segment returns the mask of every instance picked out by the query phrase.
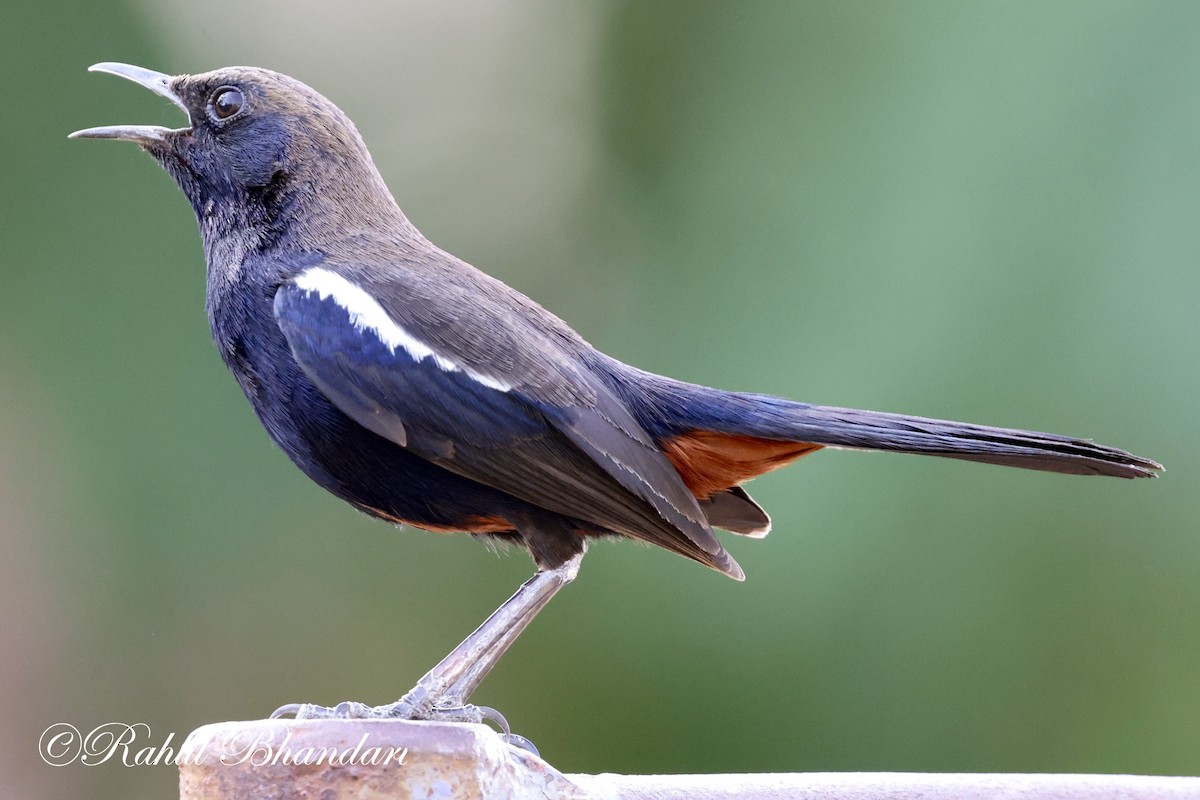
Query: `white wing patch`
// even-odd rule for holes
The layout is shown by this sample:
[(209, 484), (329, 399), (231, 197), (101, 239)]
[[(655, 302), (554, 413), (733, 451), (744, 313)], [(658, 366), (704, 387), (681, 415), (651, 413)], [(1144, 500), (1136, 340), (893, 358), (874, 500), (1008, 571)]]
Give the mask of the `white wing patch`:
[(331, 299), (348, 312), (352, 324), (361, 331), (371, 330), (393, 353), (400, 348), (417, 362), (429, 359), (441, 370), (447, 372), (461, 372), (477, 382), (498, 391), (507, 392), (514, 387), (502, 381), (469, 369), (438, 353), (402, 328), (374, 298), (363, 289), (341, 275), (321, 267), (312, 267), (295, 277), (294, 282), (297, 287), (311, 293), (316, 293), (322, 300)]

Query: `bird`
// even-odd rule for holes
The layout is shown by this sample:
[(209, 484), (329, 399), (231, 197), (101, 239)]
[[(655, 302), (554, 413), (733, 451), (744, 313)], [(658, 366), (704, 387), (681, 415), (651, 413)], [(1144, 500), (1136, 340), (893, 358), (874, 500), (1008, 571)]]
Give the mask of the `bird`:
[(1136, 478), (1156, 476), (1162, 465), (1129, 452), (1067, 436), (904, 415), (808, 404), (762, 394), (724, 391), (643, 371), (596, 350), (562, 320), (528, 297), (432, 244), (400, 210), (352, 121), (330, 100), (297, 79), (263, 68), (233, 67), (173, 76), (126, 64), (105, 61), (89, 69), (124, 77), (169, 100), (188, 116), (185, 126), (111, 125), (75, 131), (70, 138), (134, 141), (172, 176), (195, 211), (206, 258), (206, 310), (215, 344), (270, 437), (311, 480), (361, 511), (391, 523), (514, 543), (528, 549), (537, 571), (474, 632), (396, 702), (379, 706), (347, 701), (330, 707), (306, 703), (283, 705), (274, 716), (490, 720), (510, 733), (500, 712), (468, 703), (471, 694), (538, 612), (576, 575), (590, 539), (620, 536), (659, 546), (741, 581), (745, 574), (714, 533), (715, 528), (752, 538), (767, 535), (772, 520), (743, 486), (748, 480), (827, 447), (912, 453), (1062, 473)]

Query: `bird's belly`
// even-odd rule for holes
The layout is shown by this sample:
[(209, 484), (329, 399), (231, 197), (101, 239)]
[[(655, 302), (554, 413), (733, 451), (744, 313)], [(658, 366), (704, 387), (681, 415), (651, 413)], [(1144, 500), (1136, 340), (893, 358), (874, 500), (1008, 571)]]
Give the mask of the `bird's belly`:
[(275, 441), (304, 473), (328, 491), (375, 517), (431, 530), (488, 533), (511, 531), (515, 527), (511, 520), (545, 512), (505, 493), (463, 477), (423, 459), (403, 447), (360, 426), (336, 408), (314, 387), (303, 379), (287, 397), (256, 410)]

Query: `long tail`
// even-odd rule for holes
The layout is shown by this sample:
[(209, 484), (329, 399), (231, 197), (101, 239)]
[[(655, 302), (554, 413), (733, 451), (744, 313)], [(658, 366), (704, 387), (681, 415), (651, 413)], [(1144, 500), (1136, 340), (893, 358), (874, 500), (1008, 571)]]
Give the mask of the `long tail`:
[(1072, 474), (1110, 476), (1128, 478), (1155, 477), (1163, 468), (1155, 461), (1084, 439), (1040, 432), (853, 409), (808, 405), (768, 396), (724, 392), (717, 403), (700, 402), (698, 412), (707, 404), (712, 430), (733, 434), (811, 443), (828, 446), (932, 455), (1030, 469)]
[[(889, 413), (811, 405), (766, 395), (728, 392), (641, 373), (637, 383), (653, 408), (648, 422), (663, 439), (680, 441), (698, 431), (737, 438), (744, 452), (747, 437), (777, 442), (808, 443), (819, 446), (913, 453), (1070, 474), (1103, 475), (1127, 478), (1153, 477), (1163, 469), (1156, 461), (1084, 439), (1027, 430), (1003, 428)], [(785, 453), (776, 452), (774, 459), (786, 463)], [(792, 458), (809, 451), (799, 448)], [(774, 462), (761, 471), (780, 465)]]

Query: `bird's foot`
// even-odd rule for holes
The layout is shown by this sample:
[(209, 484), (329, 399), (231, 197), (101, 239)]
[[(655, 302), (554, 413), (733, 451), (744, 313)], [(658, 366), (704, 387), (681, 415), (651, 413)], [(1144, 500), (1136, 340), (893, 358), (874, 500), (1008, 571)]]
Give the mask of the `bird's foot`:
[(271, 718), (291, 716), (300, 719), (405, 719), (480, 723), (491, 722), (500, 730), (505, 741), (538, 755), (537, 749), (529, 740), (513, 733), (504, 717), (496, 709), (468, 704), (468, 699), (499, 658), (556, 592), (574, 579), (586, 548), (581, 539), (579, 551), (559, 566), (539, 571), (477, 629), (431, 670), (405, 695), (390, 705), (374, 707), (354, 702), (344, 702), (332, 707), (303, 704), (286, 705), (276, 710)]
[(505, 717), (497, 710), (489, 707), (466, 704), (455, 706), (427, 705), (423, 708), (409, 700), (407, 696), (391, 704), (373, 707), (359, 702), (345, 701), (331, 707), (305, 703), (283, 705), (271, 714), (272, 719), (291, 717), (298, 719), (403, 719), (482, 724), (490, 721), (498, 728), (505, 742), (539, 755), (539, 751), (531, 741), (524, 737), (513, 733)]

